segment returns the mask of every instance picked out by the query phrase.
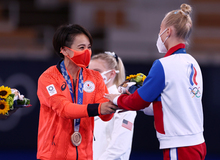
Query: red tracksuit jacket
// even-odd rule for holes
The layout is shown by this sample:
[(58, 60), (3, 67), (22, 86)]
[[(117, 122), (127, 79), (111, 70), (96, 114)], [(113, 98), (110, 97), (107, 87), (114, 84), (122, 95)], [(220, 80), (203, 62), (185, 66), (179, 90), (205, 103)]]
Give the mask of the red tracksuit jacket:
[[(100, 115), (100, 103), (109, 101), (102, 96), (108, 92), (102, 78), (98, 72), (84, 68), (83, 69), (83, 80), (84, 84), (83, 95), (83, 104), (81, 105), (72, 102), (71, 93), (70, 95), (69, 89), (65, 80), (61, 74), (59, 64), (57, 66), (53, 66), (49, 68), (39, 77), (38, 84), (38, 89), (37, 93), (40, 101), (40, 112), (38, 132), (38, 144), (37, 159), (41, 159), (43, 160), (48, 159), (53, 160), (57, 159), (60, 160), (93, 160), (93, 152), (92, 147), (93, 139), (94, 117), (92, 116), (99, 115), (105, 122), (112, 118), (113, 114), (109, 115)], [(74, 131), (73, 119), (81, 118), (79, 131), (82, 136), (82, 140), (81, 144), (77, 148), (73, 145), (70, 139), (71, 136)], [(74, 92), (77, 101), (78, 85), (78, 78), (76, 85), (74, 87), (72, 78), (70, 78), (74, 89), (77, 92)]]

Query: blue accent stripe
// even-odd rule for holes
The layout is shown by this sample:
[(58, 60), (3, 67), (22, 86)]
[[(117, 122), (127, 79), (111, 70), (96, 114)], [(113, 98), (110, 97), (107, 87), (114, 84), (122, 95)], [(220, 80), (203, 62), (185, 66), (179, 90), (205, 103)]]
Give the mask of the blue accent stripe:
[(176, 156), (177, 160), (178, 160), (178, 148), (176, 148)]
[(160, 95), (163, 90), (165, 86), (165, 78), (164, 69), (160, 61), (158, 60), (156, 60), (153, 65), (148, 75), (143, 84), (143, 86), (138, 89), (138, 93), (143, 100), (148, 102), (152, 102), (156, 100), (160, 100)]
[(169, 159), (171, 160), (171, 149), (169, 149)]
[(185, 48), (181, 48), (179, 49), (172, 54), (181, 54), (179, 53), (183, 54), (186, 54), (186, 52)]
[(179, 148), (170, 148), (169, 151), (169, 159), (172, 160), (178, 160), (178, 153), (177, 149)]
[(193, 84), (193, 77), (194, 73), (193, 64), (191, 64), (191, 72), (189, 80), (190, 80), (190, 83), (193, 87), (194, 82)]

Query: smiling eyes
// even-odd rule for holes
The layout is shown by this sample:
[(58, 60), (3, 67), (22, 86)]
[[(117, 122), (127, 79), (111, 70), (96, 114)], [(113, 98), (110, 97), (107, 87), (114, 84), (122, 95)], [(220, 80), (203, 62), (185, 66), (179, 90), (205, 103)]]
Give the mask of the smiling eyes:
[(88, 49), (91, 50), (91, 46), (90, 44), (87, 48), (86, 45), (81, 45), (78, 47), (81, 51), (82, 50)]

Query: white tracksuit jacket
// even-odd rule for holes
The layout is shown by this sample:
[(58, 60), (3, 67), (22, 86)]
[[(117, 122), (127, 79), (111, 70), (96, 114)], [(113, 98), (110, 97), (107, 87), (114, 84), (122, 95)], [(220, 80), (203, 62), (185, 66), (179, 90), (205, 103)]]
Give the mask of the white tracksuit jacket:
[[(113, 117), (110, 121), (105, 122), (101, 120), (97, 115), (95, 118), (94, 131), (93, 152), (93, 156), (94, 160), (129, 160), (132, 144), (133, 133), (134, 127), (134, 122), (136, 115), (136, 111), (131, 111), (121, 112), (120, 114), (120, 110), (117, 110)], [(108, 88), (109, 93), (115, 94), (119, 94), (116, 85), (112, 86)]]
[(186, 53), (184, 44), (179, 44), (169, 50), (165, 56), (155, 61), (147, 77), (144, 82), (143, 86), (138, 89), (132, 95), (122, 95), (114, 99), (113, 102), (121, 108), (129, 110), (139, 110), (144, 108), (153, 102), (153, 108), (156, 132), (157, 133), (157, 137), (160, 143), (160, 149), (181, 147), (186, 146), (191, 146), (200, 144), (204, 142), (203, 131), (203, 113), (202, 102), (203, 84), (201, 71), (199, 66), (195, 59), (190, 55)]

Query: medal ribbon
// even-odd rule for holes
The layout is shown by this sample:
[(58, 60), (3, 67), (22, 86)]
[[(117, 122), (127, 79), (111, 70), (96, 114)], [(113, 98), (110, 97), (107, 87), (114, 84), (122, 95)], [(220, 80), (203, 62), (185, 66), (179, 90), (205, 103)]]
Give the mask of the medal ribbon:
[[(72, 100), (74, 104), (74, 97), (72, 84), (69, 76), (64, 64), (64, 62), (63, 60), (60, 64), (61, 71), (63, 76), (67, 83), (72, 99)], [(78, 99), (77, 104), (82, 104), (83, 102), (83, 81), (82, 68), (80, 71), (78, 85)], [(79, 132), (80, 123), (80, 119), (74, 119), (74, 131)]]

